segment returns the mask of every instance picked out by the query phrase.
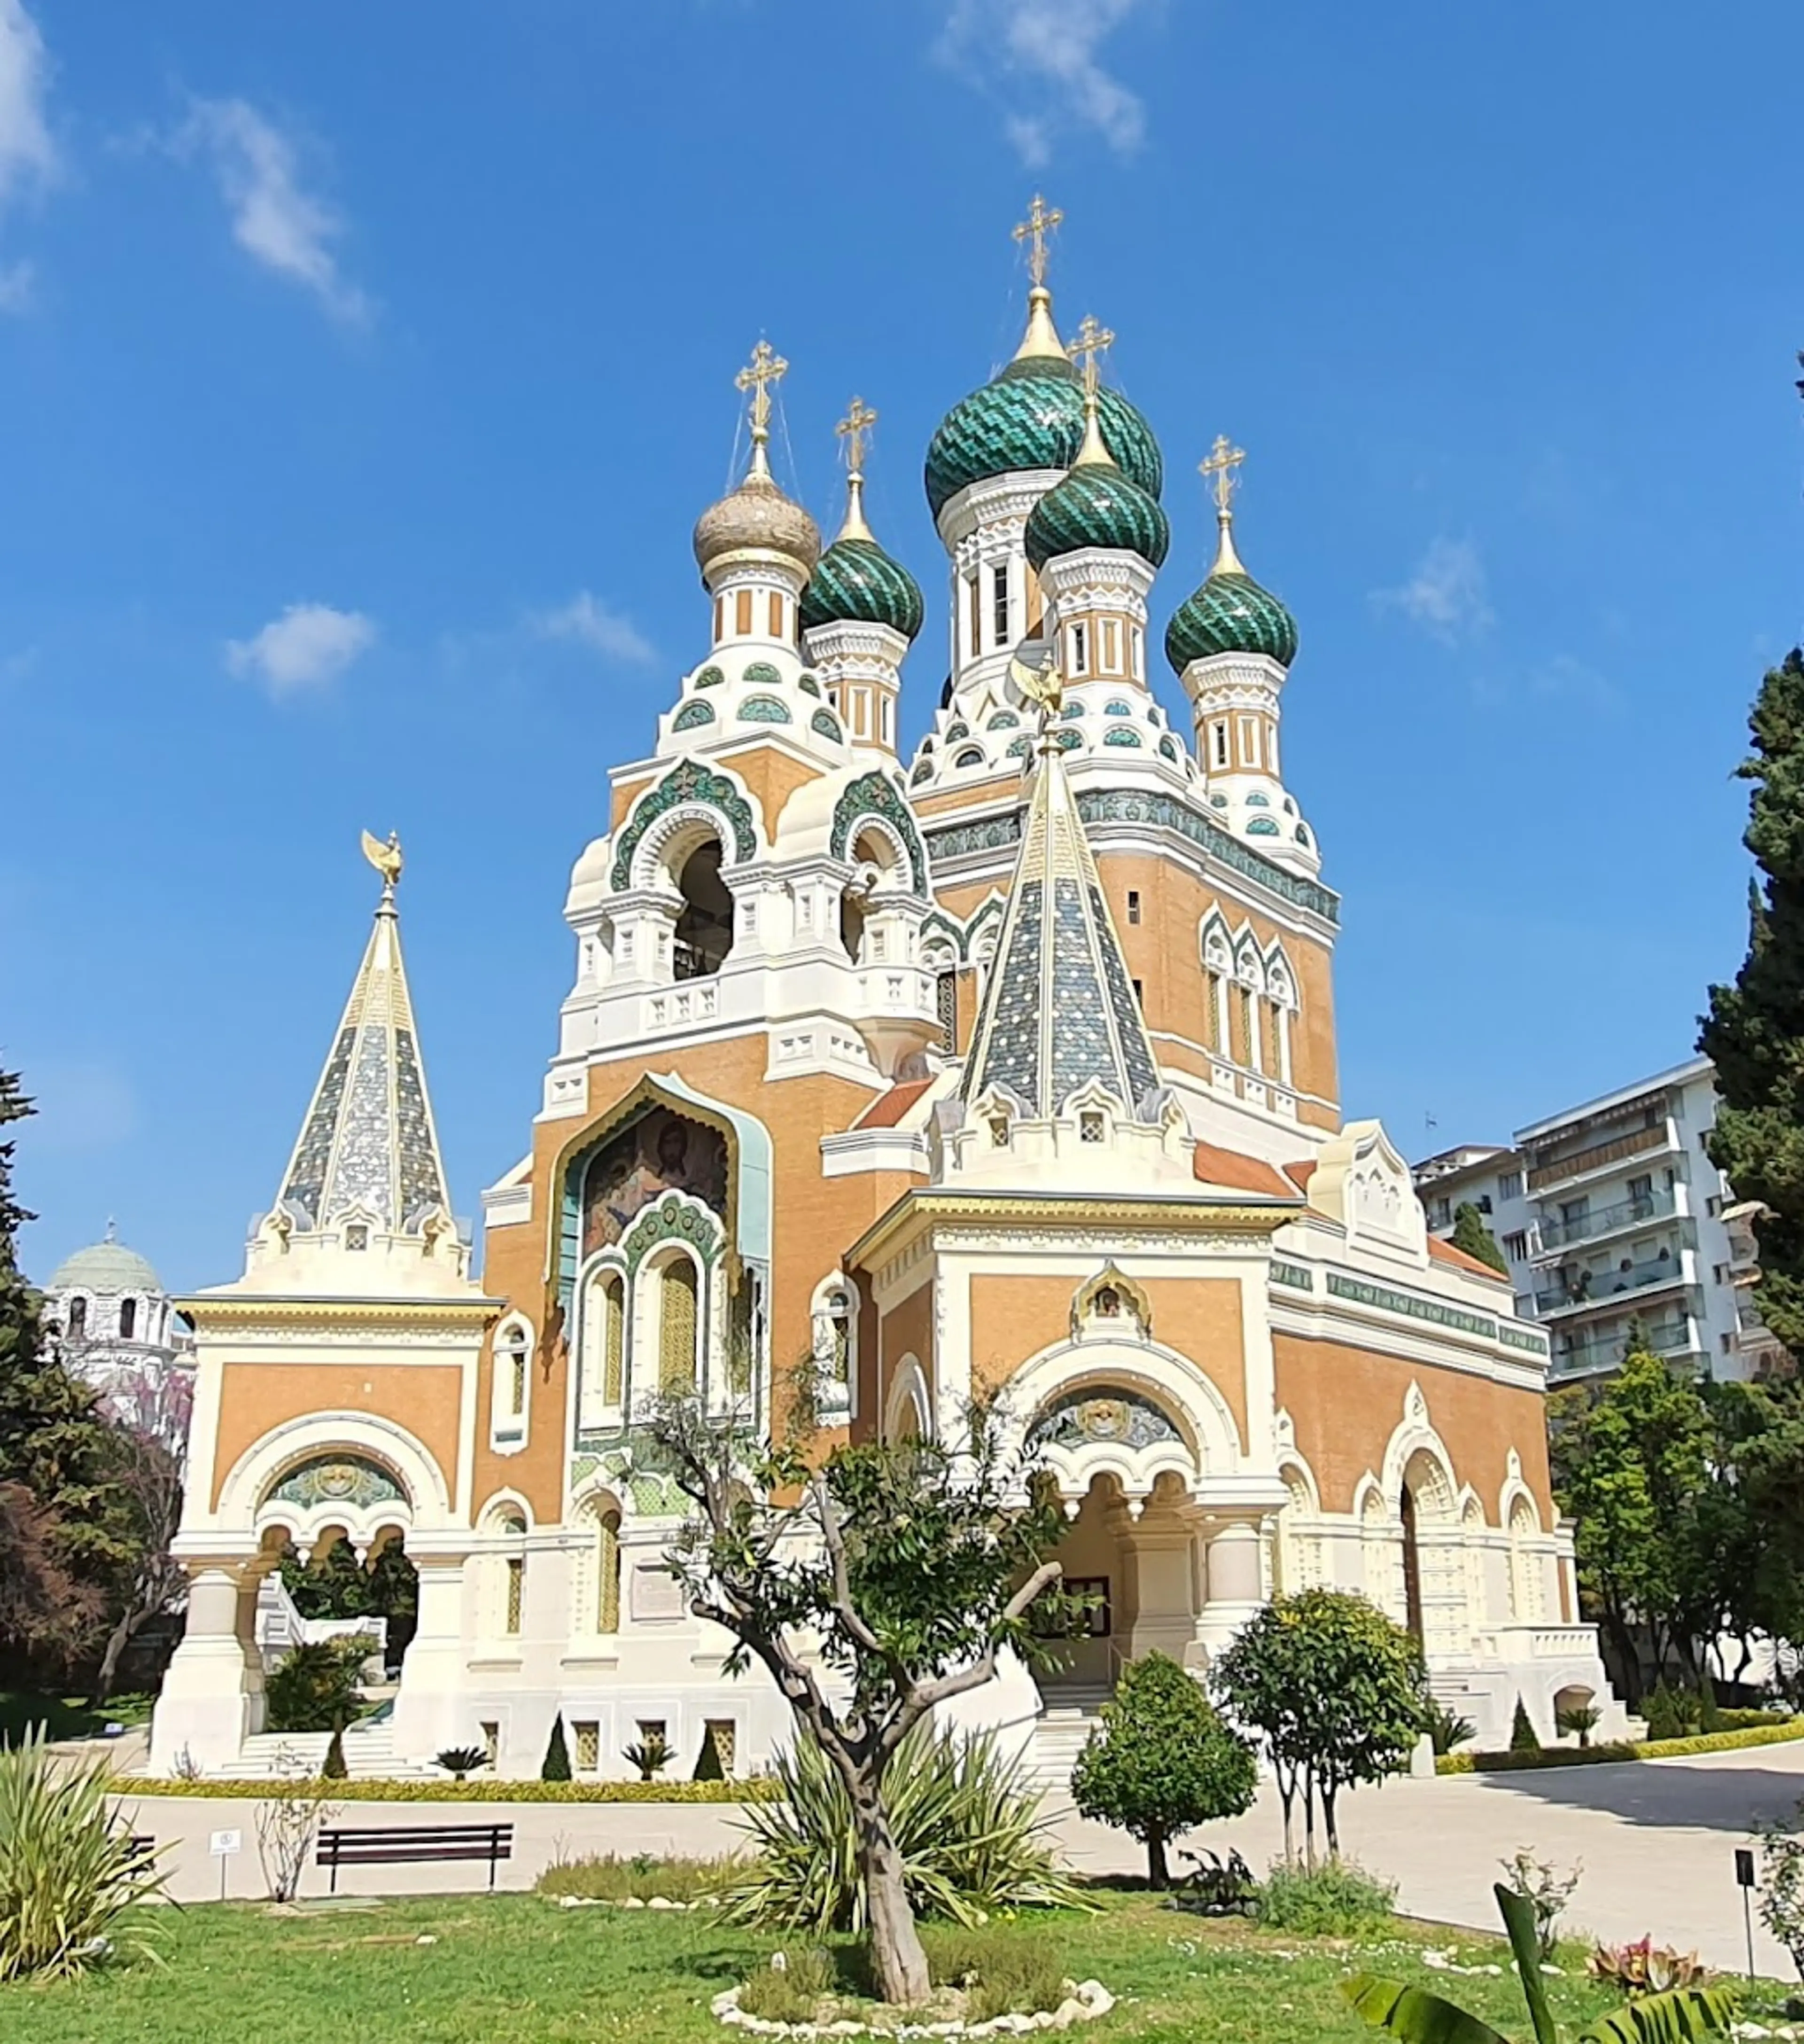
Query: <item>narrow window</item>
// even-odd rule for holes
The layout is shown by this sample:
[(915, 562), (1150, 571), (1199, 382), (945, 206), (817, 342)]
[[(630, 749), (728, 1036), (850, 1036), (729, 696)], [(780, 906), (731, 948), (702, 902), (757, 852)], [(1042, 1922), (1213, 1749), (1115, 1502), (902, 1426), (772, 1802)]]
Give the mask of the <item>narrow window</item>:
[(1044, 618), (1044, 599), (1038, 574), (1030, 561), (1026, 568), (1027, 617), (1027, 636), (1031, 638), (1039, 636)]
[(609, 1407), (618, 1407), (622, 1401), (624, 1385), (624, 1280), (616, 1274), (605, 1280), (602, 1289), (603, 1335), (602, 1385), (604, 1403)]
[(574, 1765), (578, 1773), (591, 1773), (597, 1772), (600, 1765), (600, 1726), (598, 1721), (575, 1720), (572, 1727), (574, 1739)]
[(1240, 720), (1240, 746), (1242, 765), (1257, 769), (1261, 765), (1261, 753), (1257, 719), (1244, 716)]
[(67, 1333), (71, 1339), (81, 1339), (86, 1335), (87, 1302), (85, 1297), (78, 1296), (70, 1301), (67, 1316)]
[(967, 602), (968, 655), (974, 659), (980, 651), (981, 619), (981, 597), (977, 574), (974, 571), (965, 578)]
[(659, 1355), (659, 1388), (667, 1397), (693, 1393), (697, 1388), (697, 1292), (695, 1268), (685, 1256), (675, 1255), (664, 1266), (659, 1279), (660, 1327)]
[(1222, 982), (1220, 975), (1212, 970), (1204, 970), (1205, 1002), (1205, 1039), (1207, 1047), (1213, 1051), (1220, 1052), (1223, 1047), (1221, 1039), (1220, 1014)]
[(1008, 567), (1004, 564), (995, 567), (992, 571), (992, 627), (995, 645), (1000, 647), (1007, 644), (1010, 636), (1010, 623)]
[(1113, 674), (1120, 672), (1119, 628), (1118, 620), (1106, 618), (1101, 623), (1101, 659), (1103, 672)]
[(1130, 629), (1131, 670), (1133, 677), (1137, 679), (1144, 679), (1144, 635), (1142, 628), (1135, 624)]
[(367, 1251), (369, 1239), (369, 1231), (367, 1224), (352, 1223), (347, 1225), (344, 1235), (344, 1246), (347, 1251), (355, 1252)]
[(1215, 722), (1211, 727), (1213, 763), (1218, 767), (1226, 767), (1229, 763), (1228, 726), (1225, 720)]
[(749, 590), (742, 589), (735, 593), (735, 630), (740, 636), (749, 635), (752, 628), (752, 594)]
[(1074, 674), (1082, 675), (1088, 672), (1088, 628), (1084, 623), (1078, 623), (1071, 627), (1072, 670)]
[(724, 597), (718, 595), (715, 597), (713, 607), (713, 636), (717, 646), (725, 636)]
[(119, 1336), (121, 1340), (130, 1340), (135, 1336), (137, 1307), (136, 1299), (127, 1297), (121, 1301), (119, 1311)]
[(1129, 889), (1127, 894), (1127, 920), (1130, 925), (1138, 925), (1141, 921), (1141, 898), (1138, 890)]
[(596, 1621), (597, 1632), (610, 1635), (619, 1631), (620, 1577), (620, 1514), (611, 1508), (599, 1516), (597, 1535), (597, 1587)]
[(1104, 1120), (1100, 1110), (1087, 1109), (1081, 1112), (1080, 1116), (1080, 1140), (1086, 1143), (1100, 1144), (1104, 1139)]
[(889, 745), (893, 743), (893, 705), (891, 699), (885, 695), (881, 700), (881, 736), (883, 743)]
[(482, 1741), (489, 1763), (492, 1766), (498, 1758), (500, 1747), (500, 1725), (497, 1721), (480, 1721), (479, 1728)]
[(781, 640), (785, 636), (784, 624), (784, 599), (780, 593), (773, 592), (770, 594), (768, 603), (769, 633), (771, 637)]
[(523, 1619), (524, 1557), (512, 1556), (506, 1559), (505, 1598), (503, 1631), (506, 1636), (517, 1636), (521, 1630)]
[(1138, 1005), (1143, 1007), (1143, 984), (1142, 980), (1137, 978), (1131, 982), (1135, 999)]
[(869, 691), (863, 688), (854, 692), (853, 701), (854, 732), (858, 737), (869, 736)]

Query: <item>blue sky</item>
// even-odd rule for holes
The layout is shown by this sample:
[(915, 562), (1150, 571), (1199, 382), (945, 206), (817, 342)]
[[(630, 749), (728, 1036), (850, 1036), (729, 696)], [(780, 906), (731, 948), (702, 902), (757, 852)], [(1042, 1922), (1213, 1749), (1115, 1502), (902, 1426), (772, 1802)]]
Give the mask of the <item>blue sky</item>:
[(0, 707), (9, 771), (0, 819), (0, 1052), (42, 1099), (19, 1150), (38, 1275), (109, 1216), (179, 1286), (234, 1275), (247, 1218), (270, 1200), (362, 945), (374, 889), (357, 832), (402, 833), (404, 926), (437, 1115), (460, 1211), (523, 1150), (572, 955), (559, 911), (570, 860), (604, 823), (607, 764), (639, 752), (705, 636), (688, 529), (728, 478), (738, 367), (762, 331), (785, 354), (789, 475), (824, 521), (838, 509), (833, 424), (854, 390), (878, 408), (870, 512), (930, 595), (904, 720), (912, 744), (942, 678), (943, 563), (919, 490), (919, 459), (937, 418), (1012, 348), (1025, 283), (1009, 229), (1037, 186), (1066, 212), (1052, 275), (1065, 325), (1092, 309), (1120, 336), (1109, 370), (1162, 436), (1176, 540), (1154, 601), (1161, 625), (1204, 567), (1208, 524), (1194, 464), (1219, 431), (1249, 448), (1238, 530), (1247, 562), (1297, 613), (1303, 646), (1286, 697), (1286, 763), (1345, 903), (1337, 989), (1347, 1110), (1383, 1115), (1407, 1152), (1484, 1137), (1687, 1054), (1706, 985), (1740, 959), (1746, 874), (1735, 765), (1759, 674), (1799, 635), (1800, 409), (1791, 385), (1804, 313), (1791, 132), (1804, 14), (1771, 0), (1698, 13), (1666, 3), (1216, 6), (1201, 0), (655, 0), (263, 8), (0, 0)]

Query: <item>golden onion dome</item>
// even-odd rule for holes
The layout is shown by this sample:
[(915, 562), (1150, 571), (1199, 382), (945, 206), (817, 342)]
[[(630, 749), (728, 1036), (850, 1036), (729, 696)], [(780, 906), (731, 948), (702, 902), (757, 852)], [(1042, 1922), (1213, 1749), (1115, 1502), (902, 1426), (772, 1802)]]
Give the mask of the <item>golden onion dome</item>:
[(770, 475), (762, 444), (755, 446), (750, 469), (738, 488), (708, 508), (697, 522), (692, 538), (695, 557), (704, 578), (713, 563), (728, 553), (749, 549), (774, 553), (789, 559), (804, 579), (811, 574), (822, 551), (819, 527), (807, 510), (785, 494)]

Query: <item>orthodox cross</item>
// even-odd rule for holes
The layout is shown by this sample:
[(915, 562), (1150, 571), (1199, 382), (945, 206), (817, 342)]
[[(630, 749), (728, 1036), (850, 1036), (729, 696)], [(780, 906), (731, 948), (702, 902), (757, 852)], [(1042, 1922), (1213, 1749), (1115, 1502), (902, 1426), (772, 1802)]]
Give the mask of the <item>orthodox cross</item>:
[(1219, 513), (1226, 515), (1230, 511), (1232, 494), (1238, 486), (1237, 470), (1246, 457), (1245, 450), (1233, 446), (1225, 435), (1216, 436), (1210, 455), (1199, 464), (1199, 471), (1212, 493)]
[(1083, 378), (1087, 397), (1095, 396), (1099, 377), (1098, 359), (1112, 344), (1115, 337), (1112, 331), (1101, 327), (1092, 315), (1086, 314), (1068, 352), (1073, 362), (1081, 361)]
[(1015, 241), (1030, 244), (1028, 259), (1031, 282), (1036, 289), (1043, 287), (1048, 259), (1048, 242), (1052, 232), (1061, 224), (1064, 217), (1061, 209), (1046, 208), (1042, 197), (1037, 193), (1031, 201), (1027, 220), (1015, 225), (1011, 232)]
[(770, 386), (781, 379), (789, 367), (785, 359), (776, 355), (766, 340), (761, 338), (753, 352), (750, 363), (735, 376), (735, 386), (740, 391), (751, 390), (750, 418), (751, 436), (755, 444), (762, 445), (768, 438), (769, 422), (772, 405)]
[(866, 405), (861, 397), (853, 397), (846, 417), (835, 425), (836, 434), (844, 441), (849, 470), (853, 475), (862, 474), (863, 455), (869, 432), (880, 417), (877, 411)]

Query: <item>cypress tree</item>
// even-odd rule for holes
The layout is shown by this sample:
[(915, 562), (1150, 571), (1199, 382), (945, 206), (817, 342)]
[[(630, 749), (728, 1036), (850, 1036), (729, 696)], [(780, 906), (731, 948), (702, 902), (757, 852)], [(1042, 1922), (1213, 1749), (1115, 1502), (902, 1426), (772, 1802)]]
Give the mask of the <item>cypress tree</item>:
[(1733, 986), (1712, 986), (1698, 1046), (1714, 1062), (1720, 1106), (1708, 1145), (1712, 1161), (1729, 1175), (1738, 1197), (1760, 1202), (1755, 1227), (1761, 1273), (1756, 1289), (1761, 1316), (1793, 1354), (1804, 1354), (1804, 652), (1794, 648), (1763, 681), (1749, 719), (1754, 750), (1736, 773), (1754, 785), (1745, 843), (1762, 876), (1750, 884), (1750, 931), (1748, 955)]
[(547, 1781), (566, 1782), (572, 1779), (572, 1769), (561, 1712), (555, 1717), (541, 1769), (541, 1779)]
[(1450, 1239), (1452, 1246), (1485, 1263), (1501, 1274), (1507, 1275), (1510, 1266), (1497, 1240), (1489, 1229), (1479, 1208), (1471, 1201), (1461, 1201), (1456, 1208)]
[(1522, 1696), (1518, 1694), (1515, 1704), (1509, 1749), (1511, 1752), (1525, 1753), (1541, 1751), (1541, 1744)]

